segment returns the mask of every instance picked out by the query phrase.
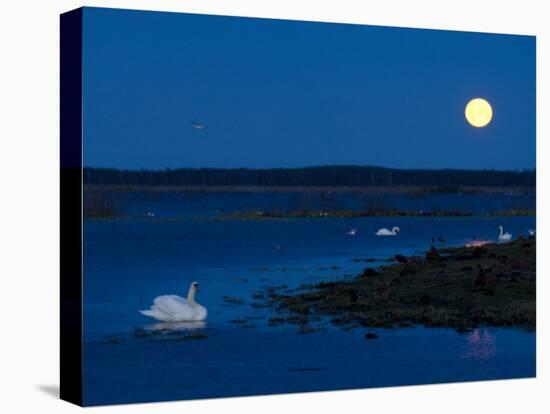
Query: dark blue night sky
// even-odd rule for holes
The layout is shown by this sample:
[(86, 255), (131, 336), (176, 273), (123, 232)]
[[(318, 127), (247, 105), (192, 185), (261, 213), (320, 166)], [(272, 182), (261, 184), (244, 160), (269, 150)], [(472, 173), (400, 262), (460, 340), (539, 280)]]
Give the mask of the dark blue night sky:
[[(86, 8), (84, 14), (84, 162), (86, 166), (146, 169), (189, 167), (242, 167), (257, 168), (344, 164), (412, 168), (522, 169), (535, 167), (535, 37), (405, 29), (366, 26)], [(473, 97), (483, 97), (493, 104), (493, 122), (483, 129), (471, 128), (464, 118), (464, 106)], [(191, 119), (206, 124), (203, 130), (192, 128)]]

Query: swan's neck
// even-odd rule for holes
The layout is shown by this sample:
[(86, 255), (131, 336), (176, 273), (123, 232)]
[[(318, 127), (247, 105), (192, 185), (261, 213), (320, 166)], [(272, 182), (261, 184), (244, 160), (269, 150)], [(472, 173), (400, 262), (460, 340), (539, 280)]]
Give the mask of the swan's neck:
[(192, 305), (196, 305), (197, 304), (195, 300), (195, 293), (191, 288), (188, 293), (187, 298), (188, 303)]
[(499, 227), (499, 237), (500, 239), (503, 235), (503, 227)]

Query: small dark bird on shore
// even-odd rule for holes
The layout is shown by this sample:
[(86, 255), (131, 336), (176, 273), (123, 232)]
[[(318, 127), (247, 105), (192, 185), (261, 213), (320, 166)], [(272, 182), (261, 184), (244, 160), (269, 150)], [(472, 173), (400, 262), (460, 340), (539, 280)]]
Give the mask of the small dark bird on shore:
[(408, 263), (408, 261), (406, 257), (400, 254), (395, 254), (394, 257), (396, 261), (402, 264), (404, 264)]
[(430, 251), (429, 250), (426, 254), (426, 259), (429, 260), (435, 260), (439, 259), (440, 256), (438, 251), (437, 250), (434, 246), (431, 246)]
[(372, 268), (366, 267), (368, 268), (365, 268), (361, 276), (364, 278), (368, 278), (378, 276), (379, 274), (379, 272)]

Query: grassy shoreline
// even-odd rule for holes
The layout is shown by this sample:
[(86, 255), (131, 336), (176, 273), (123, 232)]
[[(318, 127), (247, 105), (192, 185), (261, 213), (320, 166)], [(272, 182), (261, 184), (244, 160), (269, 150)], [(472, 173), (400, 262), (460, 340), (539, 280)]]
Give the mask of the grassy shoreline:
[(504, 244), (493, 244), (472, 248), (463, 247), (429, 251), (425, 257), (399, 257), (401, 263), (375, 268), (366, 268), (363, 274), (351, 280), (343, 280), (321, 283), (314, 286), (304, 286), (295, 293), (285, 293), (275, 290), (269, 291), (268, 304), (278, 311), (279, 315), (276, 319), (278, 323), (294, 323), (304, 326), (323, 317), (328, 317), (333, 324), (345, 328), (361, 326), (368, 327), (403, 327), (413, 325), (422, 325), (430, 327), (447, 327), (462, 331), (482, 325), (534, 329), (536, 324), (536, 274), (535, 270), (536, 240), (520, 238), (512, 242)]
[(495, 211), (488, 213), (476, 214), (470, 211), (450, 210), (433, 210), (429, 211), (417, 210), (400, 210), (391, 209), (353, 210), (293, 210), (284, 212), (278, 211), (239, 211), (222, 215), (221, 218), (228, 219), (250, 220), (265, 219), (306, 219), (329, 218), (354, 218), (377, 217), (471, 217), (475, 216), (492, 217), (516, 217), (535, 216), (537, 212), (533, 209), (515, 209)]

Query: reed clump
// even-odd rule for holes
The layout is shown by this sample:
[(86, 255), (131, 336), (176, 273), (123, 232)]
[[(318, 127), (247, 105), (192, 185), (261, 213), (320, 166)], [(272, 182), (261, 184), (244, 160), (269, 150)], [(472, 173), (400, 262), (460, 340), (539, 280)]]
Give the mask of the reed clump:
[(92, 191), (85, 191), (83, 199), (83, 213), (85, 218), (111, 218), (117, 216), (119, 213), (113, 194), (105, 191), (94, 190)]

